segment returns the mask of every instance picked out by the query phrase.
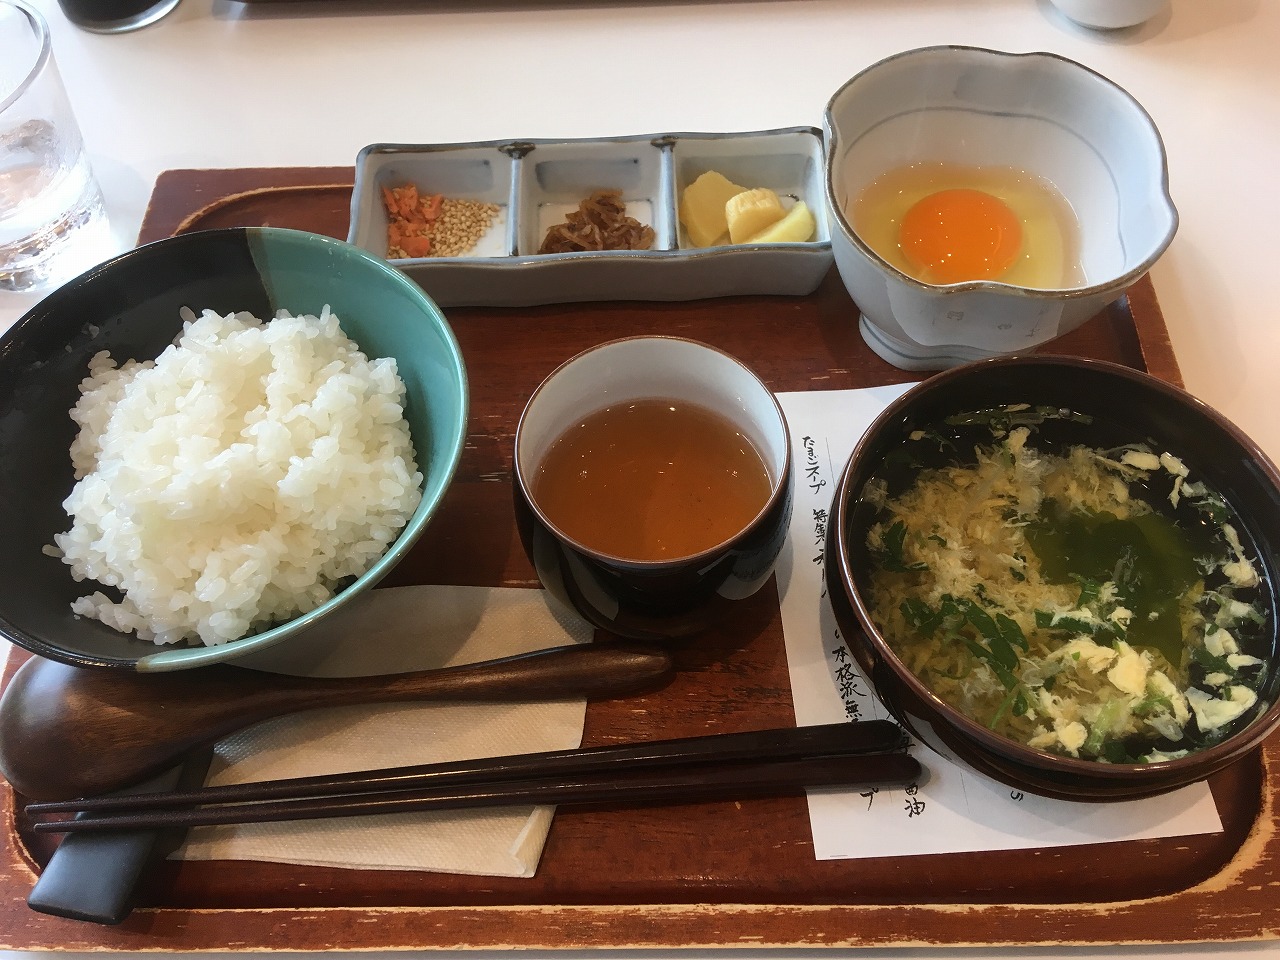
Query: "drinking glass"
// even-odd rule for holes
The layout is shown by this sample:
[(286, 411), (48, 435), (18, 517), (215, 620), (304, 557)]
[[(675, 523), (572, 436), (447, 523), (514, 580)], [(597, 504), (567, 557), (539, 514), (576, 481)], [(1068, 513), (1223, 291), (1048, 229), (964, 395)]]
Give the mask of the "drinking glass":
[(112, 252), (102, 194), (93, 176), (77, 122), (69, 104), (53, 56), (48, 26), (40, 13), (21, 0), (0, 0), (0, 153), (0, 289), (21, 291), (60, 283), (98, 263)]

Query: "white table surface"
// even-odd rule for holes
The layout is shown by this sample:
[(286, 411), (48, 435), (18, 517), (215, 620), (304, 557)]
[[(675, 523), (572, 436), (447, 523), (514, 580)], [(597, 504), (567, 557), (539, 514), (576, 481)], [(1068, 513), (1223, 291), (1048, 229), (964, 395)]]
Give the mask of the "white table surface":
[[(884, 56), (917, 46), (952, 43), (1019, 51), (1048, 50), (1076, 60), (1115, 80), (1144, 104), (1161, 130), (1169, 156), (1171, 188), (1181, 219), (1179, 232), (1152, 276), (1188, 390), (1235, 420), (1273, 459), (1280, 460), (1280, 388), (1280, 0), (1172, 0), (1171, 11), (1139, 27), (1115, 33), (1090, 32), (1066, 21), (1044, 0), (401, 0), (311, 0), (279, 4), (188, 0), (156, 25), (125, 35), (94, 35), (69, 25), (52, 0), (33, 0), (51, 20), (57, 59), (103, 188), (119, 249), (132, 245), (157, 173), (174, 167), (350, 165), (361, 147), (370, 142), (444, 142), (523, 137), (589, 137), (670, 131), (735, 131), (820, 123), (827, 98), (847, 77)], [(1280, 943), (1212, 947), (1063, 950), (881, 950), (854, 953), (859, 957), (927, 958), (1280, 957)], [(39, 298), (0, 292), (0, 332), (17, 320)], [(843, 952), (768, 953), (770, 959)]]

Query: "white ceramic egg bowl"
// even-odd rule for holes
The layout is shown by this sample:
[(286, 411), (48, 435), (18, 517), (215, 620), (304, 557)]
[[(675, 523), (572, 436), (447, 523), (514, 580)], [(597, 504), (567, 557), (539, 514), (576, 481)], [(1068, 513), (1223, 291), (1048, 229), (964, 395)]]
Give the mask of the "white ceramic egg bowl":
[[(398, 259), (390, 261), (419, 284), (440, 305), (518, 306), (560, 302), (631, 299), (669, 301), (752, 294), (804, 295), (814, 291), (831, 267), (832, 255), (824, 201), (822, 132), (810, 126), (756, 132), (656, 134), (585, 140), (513, 140), (448, 144), (376, 144), (363, 148), (357, 159), (348, 241), (378, 256), (387, 256), (387, 218), (380, 189), (415, 183), (421, 192), (493, 203), (500, 213), (473, 250), (463, 256)], [(709, 169), (745, 186), (772, 188), (787, 207), (803, 199), (814, 212), (817, 227), (812, 241), (692, 247), (678, 219), (679, 197), (685, 186)], [(628, 215), (653, 228), (656, 238), (650, 250), (538, 254), (544, 235), (596, 189), (621, 189)]]
[[(826, 199), (836, 266), (861, 315), (860, 332), (874, 351), (898, 367), (915, 370), (939, 369), (986, 357), (1029, 350), (1077, 327), (1097, 313), (1147, 271), (1170, 244), (1179, 220), (1169, 194), (1165, 153), (1159, 133), (1147, 112), (1119, 86), (1077, 63), (1049, 53), (1012, 54), (978, 48), (943, 46), (912, 50), (876, 63), (847, 81), (829, 100), (824, 119), (827, 144)], [(1020, 168), (1051, 181), (1069, 204), (1079, 223), (1080, 258), (1085, 280), (1081, 286), (1049, 290), (1025, 288), (988, 280), (936, 286), (912, 279), (883, 260), (854, 232), (846, 211), (866, 185), (889, 170), (911, 163)]]

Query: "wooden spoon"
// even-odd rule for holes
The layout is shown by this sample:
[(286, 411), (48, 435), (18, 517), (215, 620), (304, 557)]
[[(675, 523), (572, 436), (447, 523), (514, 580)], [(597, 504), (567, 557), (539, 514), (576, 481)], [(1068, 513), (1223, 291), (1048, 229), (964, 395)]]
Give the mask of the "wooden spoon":
[(266, 673), (225, 665), (157, 675), (75, 667), (34, 656), (19, 668), (0, 700), (0, 771), (18, 793), (37, 800), (69, 799), (109, 792), (147, 779), (170, 767), (196, 748), (205, 747), (251, 724), (288, 713), (322, 707), (400, 701), (535, 701), (622, 695), (653, 687), (672, 676), (670, 656), (659, 649), (627, 644), (591, 645), (557, 648), (469, 665), (394, 675), (342, 678), (309, 678)]

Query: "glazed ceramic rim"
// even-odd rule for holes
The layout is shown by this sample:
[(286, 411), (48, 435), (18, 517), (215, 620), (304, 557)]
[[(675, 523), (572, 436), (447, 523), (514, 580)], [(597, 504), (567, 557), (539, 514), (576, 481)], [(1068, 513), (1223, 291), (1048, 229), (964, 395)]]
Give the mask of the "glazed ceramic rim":
[[(781, 499), (787, 495), (792, 466), (792, 457), (789, 425), (777, 396), (749, 366), (726, 351), (698, 340), (670, 335), (636, 335), (603, 342), (584, 350), (560, 364), (546, 376), (530, 396), (521, 413), (516, 429), (513, 447), (513, 477), (522, 495), (536, 516), (555, 536), (578, 552), (602, 563), (630, 569), (653, 570), (696, 563), (713, 557), (757, 529)], [(588, 546), (567, 533), (547, 516), (533, 495), (529, 480), (521, 464), (520, 449), (529, 413), (538, 398), (554, 379), (569, 367), (586, 358), (603, 350), (645, 341), (663, 341), (679, 343), (716, 354), (741, 370), (769, 401), (782, 431), (781, 458), (777, 476), (770, 476), (771, 494), (755, 516), (729, 537), (699, 552), (660, 560), (642, 560), (617, 556)], [(591, 412), (604, 408), (596, 405)]]
[[(1245, 727), (1223, 741), (1179, 758), (1149, 763), (1105, 763), (1041, 751), (994, 732), (965, 715), (934, 693), (901, 662), (882, 634), (856, 585), (846, 528), (848, 508), (857, 491), (849, 490), (850, 478), (880, 432), (902, 419), (903, 413), (917, 397), (984, 370), (1014, 367), (1079, 368), (1126, 379), (1145, 389), (1161, 393), (1212, 421), (1252, 460), (1273, 486), (1280, 488), (1280, 471), (1255, 442), (1230, 420), (1198, 398), (1150, 374), (1109, 361), (1067, 356), (1015, 355), (983, 359), (943, 371), (907, 390), (882, 411), (860, 438), (840, 475), (833, 497), (832, 518), (841, 588), (878, 659), (919, 699), (926, 702), (967, 741), (985, 754), (991, 753), (1000, 758), (1001, 768), (1009, 761), (1053, 774), (1096, 782), (1117, 780), (1174, 781), (1173, 787), (1207, 776), (1257, 746), (1280, 725), (1280, 696)], [(1273, 618), (1277, 615), (1275, 585), (1271, 592)], [(1176, 778), (1191, 772), (1194, 778)]]
[[(1179, 214), (1170, 194), (1167, 152), (1159, 130), (1146, 108), (1129, 92), (1106, 76), (1070, 58), (1047, 51), (1016, 53), (968, 45), (936, 45), (911, 49), (879, 60), (850, 77), (829, 98), (824, 111), (824, 128), (827, 137), (824, 188), (832, 222), (831, 230), (840, 230), (858, 250), (878, 268), (900, 282), (920, 292), (935, 296), (949, 296), (977, 291), (985, 291), (1032, 299), (1049, 300), (1078, 299), (1125, 289), (1147, 272), (1169, 247), (1179, 227)], [(851, 226), (844, 211), (835, 199), (834, 173), (837, 141), (833, 120), (834, 104), (848, 89), (882, 67), (902, 60), (940, 53), (988, 58), (992, 61), (1007, 60), (1043, 60), (1056, 64), (1058, 69), (1081, 71), (1130, 104), (1146, 122), (1160, 156), (1159, 189), (1171, 220), (1168, 230), (1149, 255), (1133, 268), (1102, 282), (1078, 287), (1032, 288), (987, 279), (948, 284), (929, 284), (904, 273), (875, 252)]]

